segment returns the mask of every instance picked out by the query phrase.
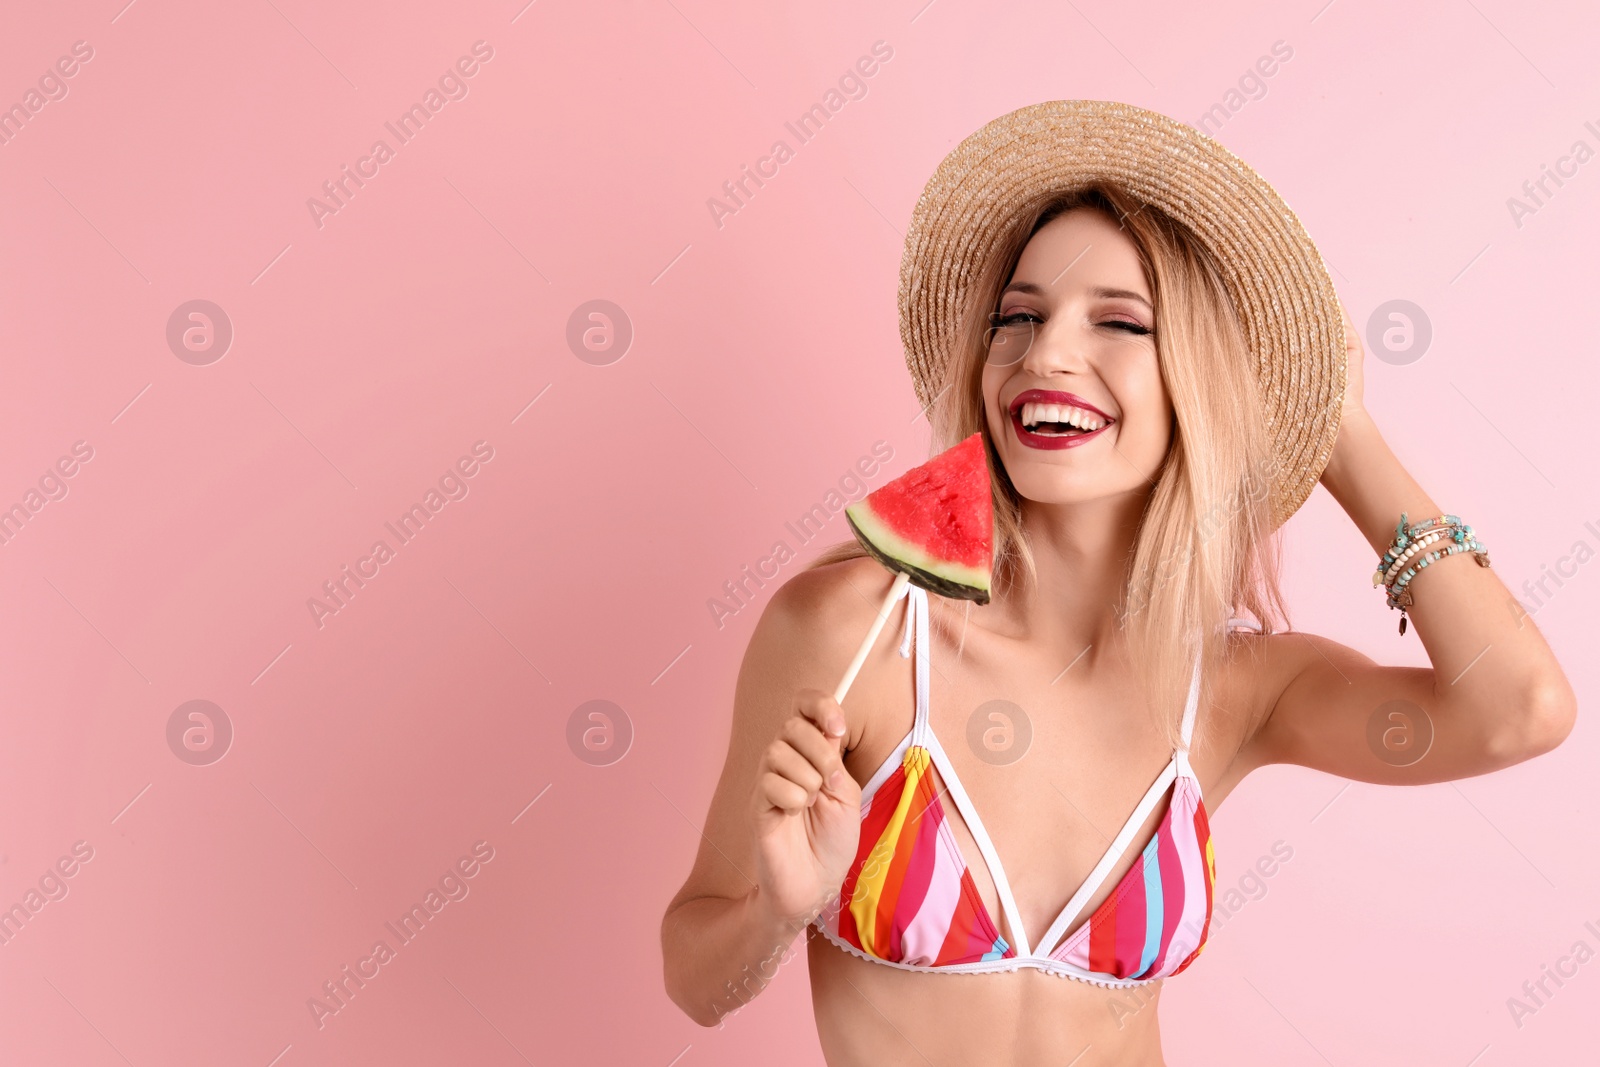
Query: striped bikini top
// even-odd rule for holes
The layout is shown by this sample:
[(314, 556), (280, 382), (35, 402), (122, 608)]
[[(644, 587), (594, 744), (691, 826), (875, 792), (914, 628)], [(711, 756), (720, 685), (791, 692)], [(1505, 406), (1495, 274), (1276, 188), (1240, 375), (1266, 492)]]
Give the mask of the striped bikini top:
[[(1137, 986), (1181, 972), (1199, 955), (1209, 932), (1215, 874), (1212, 842), (1200, 787), (1187, 758), (1198, 701), (1200, 677), (1197, 659), (1181, 729), (1182, 742), (1087, 878), (1038, 942), (1030, 944), (1004, 869), (981, 820), (928, 721), (929, 657), (927, 592), (908, 583), (905, 632), (899, 653), (905, 657), (915, 634), (915, 719), (910, 731), (862, 789), (859, 847), (837, 897), (813, 922), (830, 941), (866, 960), (916, 971), (990, 973), (1028, 967), (1109, 987)], [(980, 897), (940, 798), (947, 793), (968, 828), (989, 871), (1014, 945), (1004, 938)], [(1100, 887), (1170, 786), (1172, 800), (1154, 835), (1109, 896), (1069, 935), (1065, 927)]]

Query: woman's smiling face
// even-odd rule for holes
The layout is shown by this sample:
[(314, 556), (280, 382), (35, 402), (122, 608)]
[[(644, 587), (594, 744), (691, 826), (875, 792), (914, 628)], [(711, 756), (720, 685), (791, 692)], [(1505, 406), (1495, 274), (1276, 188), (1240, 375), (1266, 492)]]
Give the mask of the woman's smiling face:
[(982, 382), (987, 427), (1010, 480), (1024, 499), (1045, 503), (1078, 503), (1144, 490), (1159, 471), (1171, 443), (1173, 411), (1159, 370), (1152, 297), (1136, 246), (1121, 228), (1098, 211), (1079, 207), (1056, 217), (1031, 237), (995, 310)]

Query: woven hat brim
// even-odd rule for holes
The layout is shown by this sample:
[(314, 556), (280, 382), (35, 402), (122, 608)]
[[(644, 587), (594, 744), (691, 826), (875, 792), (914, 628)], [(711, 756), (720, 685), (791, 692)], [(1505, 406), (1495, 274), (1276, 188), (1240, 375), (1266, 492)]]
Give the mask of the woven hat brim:
[(958, 320), (979, 265), (997, 253), (1003, 235), (1045, 196), (1102, 181), (1113, 182), (1187, 226), (1214, 254), (1253, 356), (1269, 435), (1278, 467), (1274, 496), (1275, 521), (1281, 525), (1304, 503), (1324, 471), (1337, 434), (1346, 378), (1346, 353), (1340, 307), (1324, 261), (1296, 215), (1264, 179), (1222, 145), (1195, 129), (1158, 113), (1114, 101), (1062, 100), (1028, 106), (995, 119), (967, 138), (942, 161), (919, 198), (909, 227), (900, 270), (899, 307), (901, 335), (918, 398), (925, 408), (933, 403), (955, 342)]

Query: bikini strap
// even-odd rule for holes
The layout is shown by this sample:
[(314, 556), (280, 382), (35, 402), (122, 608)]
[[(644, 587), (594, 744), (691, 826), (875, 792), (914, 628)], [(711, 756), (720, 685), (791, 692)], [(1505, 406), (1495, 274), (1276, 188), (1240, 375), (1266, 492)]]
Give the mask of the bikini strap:
[[(1196, 654), (1190, 689), (1182, 721), (1179, 754), (1186, 758), (1189, 750), (1199, 702), (1201, 667), (1201, 649)], [(1247, 618), (1235, 616), (1228, 619), (1225, 629), (1230, 632), (1236, 628), (1244, 628), (1259, 633), (1263, 631), (1261, 625)]]
[(914, 638), (916, 656), (914, 674), (915, 715), (911, 743), (919, 745), (924, 743), (928, 731), (930, 671), (928, 647), (929, 611), (926, 591), (910, 582), (905, 585), (906, 610), (905, 623), (900, 651), (902, 657), (909, 656)]
[(1178, 754), (1184, 757), (1188, 754), (1198, 708), (1201, 678), (1201, 652), (1197, 650), (1194, 662), (1190, 687), (1181, 726), (1181, 741)]

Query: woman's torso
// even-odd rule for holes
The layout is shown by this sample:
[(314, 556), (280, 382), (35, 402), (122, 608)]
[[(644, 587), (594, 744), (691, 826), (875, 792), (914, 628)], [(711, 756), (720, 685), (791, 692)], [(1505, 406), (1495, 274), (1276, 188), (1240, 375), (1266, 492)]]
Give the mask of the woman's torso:
[[(987, 831), (1028, 936), (1037, 939), (1058, 917), (1174, 754), (1142, 707), (1125, 653), (1115, 649), (1066, 650), (987, 631), (975, 621), (966, 623), (962, 654), (963, 606), (932, 597), (928, 724)], [(807, 933), (814, 1008), (824, 1049), (832, 1064), (963, 1063), (1160, 1064), (1156, 1004), (1163, 981), (1113, 989), (1032, 969), (987, 974), (919, 973), (853, 957), (809, 927)], [(896, 654), (905, 602), (900, 601), (881, 642), (844, 703), (860, 729), (844, 764), (863, 784), (895, 753), (914, 723), (914, 659)], [(1232, 782), (1220, 781), (1240, 740), (1225, 677), (1213, 670), (1214, 700), (1198, 714), (1190, 762), (1213, 811)], [(1004, 911), (994, 879), (956, 805), (945, 803), (948, 819), (986, 912), (1002, 925)], [(1150, 812), (1097, 890), (1067, 926), (1073, 931), (1112, 893), (1155, 832), (1167, 810), (1165, 798)], [(840, 580), (861, 592), (888, 588), (881, 568), (868, 560), (841, 564)]]

